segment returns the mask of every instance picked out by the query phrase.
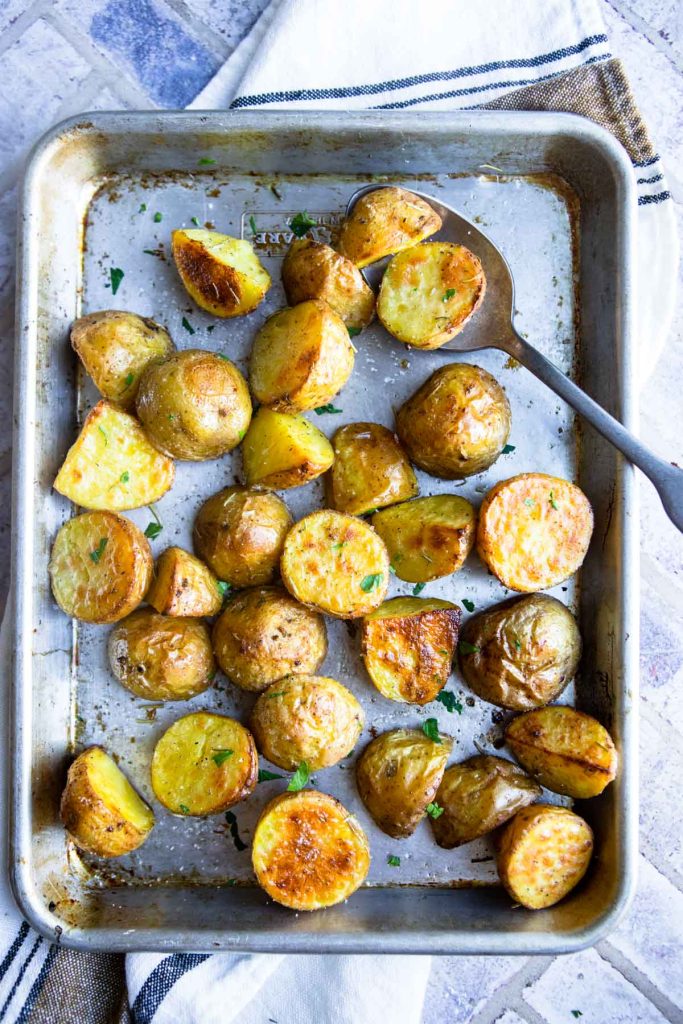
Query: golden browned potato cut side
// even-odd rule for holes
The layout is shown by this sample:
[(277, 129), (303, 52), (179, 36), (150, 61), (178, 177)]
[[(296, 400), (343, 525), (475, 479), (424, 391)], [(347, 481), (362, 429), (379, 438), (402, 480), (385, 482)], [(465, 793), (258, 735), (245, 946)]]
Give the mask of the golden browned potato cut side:
[(260, 304), (271, 284), (270, 278), (248, 241), (203, 229), (177, 229), (172, 234), (172, 251), (177, 270), (187, 291), (198, 306), (216, 316), (228, 318), (249, 313)]
[(361, 197), (355, 205), (350, 217), (342, 224), (337, 247), (339, 252), (361, 268), (384, 257), (415, 245), (441, 229), (441, 219), (429, 203), (420, 197), (404, 189), (394, 186), (377, 189)]
[(275, 489), (287, 489), (304, 485), (328, 470), (334, 459), (334, 453), (331, 445), (323, 433), (303, 416), (277, 412), (262, 406), (257, 412), (244, 440), (242, 451), (244, 479), (248, 486)]
[(282, 280), (289, 305), (294, 306), (310, 299), (318, 299), (326, 302), (350, 329), (359, 331), (370, 323), (374, 315), (375, 299), (373, 291), (367, 284), (355, 264), (327, 245), (309, 238), (302, 238), (293, 240), (282, 266)]
[(170, 547), (160, 554), (156, 564), (154, 580), (147, 594), (147, 602), (161, 614), (177, 617), (200, 617), (216, 615), (223, 605), (224, 588), (207, 566), (193, 555), (179, 547)]
[(474, 545), (476, 520), (475, 510), (467, 500), (455, 495), (441, 494), (423, 498), (419, 498), (378, 511), (372, 518), (372, 526), (386, 543), (392, 569), (398, 578), (412, 583), (425, 583), (456, 572), (461, 568)]
[(334, 462), (325, 479), (325, 492), (328, 505), (336, 510), (354, 515), (359, 515), (412, 498), (418, 493), (418, 484), (413, 470), (395, 434), (380, 424), (369, 422), (360, 422), (347, 425), (337, 430), (333, 438)]

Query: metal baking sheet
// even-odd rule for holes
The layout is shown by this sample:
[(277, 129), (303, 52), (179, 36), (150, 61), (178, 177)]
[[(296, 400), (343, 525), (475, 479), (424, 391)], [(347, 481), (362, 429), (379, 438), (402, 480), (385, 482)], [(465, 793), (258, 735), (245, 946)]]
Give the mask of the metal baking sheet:
[[(21, 767), (13, 806), (12, 841), (15, 891), (24, 911), (39, 928), (69, 944), (93, 948), (485, 951), (558, 951), (585, 945), (604, 932), (629, 897), (635, 841), (632, 740), (634, 601), (633, 479), (614, 454), (589, 429), (581, 430), (566, 406), (523, 369), (494, 349), (467, 355), (411, 352), (375, 324), (358, 336), (355, 372), (335, 402), (340, 414), (309, 415), (328, 435), (345, 423), (366, 419), (392, 426), (394, 409), (439, 366), (459, 358), (485, 367), (504, 384), (513, 409), (512, 450), (485, 473), (458, 484), (418, 474), (421, 495), (455, 491), (477, 504), (494, 482), (521, 471), (538, 470), (579, 480), (596, 507), (595, 541), (580, 579), (551, 591), (577, 611), (587, 647), (576, 687), (576, 704), (598, 714), (617, 736), (625, 766), (619, 782), (581, 809), (598, 831), (600, 851), (589, 882), (560, 907), (536, 914), (512, 909), (498, 887), (490, 838), (448, 852), (435, 845), (426, 821), (408, 841), (391, 840), (374, 825), (356, 793), (352, 758), (316, 774), (314, 784), (354, 810), (369, 835), (373, 859), (366, 887), (344, 906), (313, 915), (295, 915), (271, 904), (254, 884), (248, 847), (260, 809), (287, 781), (261, 783), (248, 801), (233, 808), (236, 826), (221, 816), (180, 820), (155, 802), (148, 777), (152, 747), (169, 723), (188, 711), (207, 707), (245, 719), (254, 700), (219, 676), (213, 689), (189, 702), (158, 705), (133, 697), (112, 678), (106, 663), (107, 628), (69, 623), (50, 598), (46, 567), (53, 534), (74, 509), (50, 488), (56, 469), (96, 393), (69, 353), (68, 328), (74, 316), (104, 308), (129, 309), (165, 323), (179, 348), (200, 347), (223, 352), (245, 372), (253, 334), (268, 314), (285, 304), (279, 273), (292, 215), (304, 208), (319, 223), (318, 238), (331, 239), (351, 191), (370, 180), (395, 180), (453, 205), (481, 226), (504, 251), (516, 278), (516, 324), (529, 340), (628, 421), (632, 195), (627, 160), (610, 137), (579, 119), (562, 116), (483, 114), (447, 115), (97, 115), (62, 125), (38, 147), (26, 177), (18, 355), (18, 466), (15, 492), (17, 633), (15, 754)], [(66, 839), (57, 817), (58, 796), (71, 752), (93, 742), (106, 746), (154, 808), (158, 823), (141, 850), (113, 862), (81, 857)], [(274, 281), (265, 302), (249, 317), (220, 322), (195, 308), (183, 290), (169, 255), (170, 230), (197, 222), (253, 241)], [(463, 710), (449, 714), (439, 702), (420, 708), (388, 702), (375, 691), (361, 667), (354, 624), (327, 619), (330, 652), (320, 671), (349, 685), (366, 709), (365, 735), (437, 716), (440, 730), (455, 736), (452, 761), (500, 747), (504, 715), (471, 695), (455, 670), (448, 684)], [(152, 546), (156, 554), (172, 543), (188, 547), (195, 510), (208, 495), (240, 479), (239, 453), (209, 463), (178, 463), (175, 486), (156, 506), (165, 529)], [(459, 573), (427, 585), (423, 593), (483, 609), (509, 595), (473, 555)], [(282, 493), (296, 519), (324, 503), (319, 482)], [(125, 271), (116, 296), (111, 296), (111, 267)], [(412, 586), (393, 578), (389, 596), (411, 593)], [(151, 517), (144, 508), (129, 514), (143, 529)], [(401, 856), (400, 868), (388, 865), (389, 854)]]

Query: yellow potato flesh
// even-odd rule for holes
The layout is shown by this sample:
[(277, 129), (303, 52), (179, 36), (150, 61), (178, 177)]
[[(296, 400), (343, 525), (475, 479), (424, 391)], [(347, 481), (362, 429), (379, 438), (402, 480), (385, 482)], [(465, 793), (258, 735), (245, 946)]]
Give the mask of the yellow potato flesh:
[(256, 308), (264, 297), (270, 286), (270, 277), (261, 264), (249, 242), (216, 232), (203, 229), (174, 230), (172, 237), (172, 250), (175, 263), (185, 288), (198, 306), (216, 316), (229, 318), (245, 314)]
[(409, 582), (427, 582), (458, 571), (474, 546), (476, 514), (472, 504), (456, 495), (437, 495), (432, 497), (420, 498), (379, 511), (372, 518), (372, 526), (386, 543), (392, 568), (398, 577)]
[(222, 608), (223, 596), (217, 579), (204, 563), (188, 552), (178, 547), (172, 547), (165, 550), (158, 559), (155, 570), (155, 577), (147, 594), (147, 601), (157, 612), (171, 616), (190, 617), (199, 617), (215, 615)]
[(286, 489), (303, 485), (327, 471), (335, 458), (332, 447), (323, 433), (302, 416), (278, 412), (261, 406), (256, 414), (244, 440), (242, 451), (244, 476), (248, 486), (257, 486), (275, 489)]

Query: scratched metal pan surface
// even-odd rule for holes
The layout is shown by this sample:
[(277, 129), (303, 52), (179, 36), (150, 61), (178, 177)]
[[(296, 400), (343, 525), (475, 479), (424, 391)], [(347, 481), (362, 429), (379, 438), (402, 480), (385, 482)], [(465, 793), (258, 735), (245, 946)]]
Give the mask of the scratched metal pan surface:
[[(336, 796), (359, 817), (369, 836), (373, 858), (368, 883), (346, 904), (315, 914), (295, 914), (270, 902), (254, 883), (249, 846), (263, 804), (286, 787), (286, 779), (266, 782), (233, 815), (186, 820), (167, 813), (152, 796), (148, 766), (154, 745), (168, 724), (191, 709), (211, 708), (245, 719), (254, 700), (219, 676), (213, 689), (185, 704), (150, 705), (126, 692), (108, 672), (105, 649), (109, 628), (74, 624), (58, 610), (51, 596), (46, 566), (55, 533), (75, 509), (50, 486), (95, 392), (81, 374), (68, 342), (69, 325), (81, 313), (112, 307), (148, 315), (167, 325), (177, 345), (223, 351), (245, 372), (251, 339), (265, 317), (284, 303), (279, 272), (293, 213), (308, 210), (319, 238), (331, 238), (350, 193), (369, 180), (394, 180), (450, 203), (488, 232), (505, 254), (516, 278), (516, 323), (527, 337), (631, 428), (636, 418), (632, 341), (634, 188), (628, 158), (611, 136), (584, 120), (561, 114), (465, 113), (93, 114), (60, 125), (39, 143), (27, 169), (21, 213), (15, 419), (13, 744), (14, 782), (11, 804), (11, 874), (17, 900), (32, 925), (69, 946), (93, 949), (530, 953), (567, 952), (593, 943), (611, 928), (633, 892), (636, 845), (637, 498), (633, 473), (589, 428), (580, 429), (560, 399), (494, 349), (462, 357), (491, 371), (506, 388), (514, 414), (509, 452), (485, 473), (457, 485), (418, 473), (422, 495), (454, 490), (476, 504), (494, 483), (515, 473), (537, 470), (577, 479), (594, 504), (595, 537), (579, 579), (552, 591), (578, 613), (586, 648), (579, 674), (569, 698), (609, 726), (622, 753), (622, 773), (601, 797), (579, 806), (596, 831), (598, 851), (587, 882), (559, 906), (539, 913), (515, 908), (496, 882), (492, 843), (486, 839), (450, 852), (436, 847), (426, 820), (408, 841), (391, 840), (375, 827), (355, 792), (353, 757), (315, 775), (315, 786)], [(93, 742), (108, 748), (154, 808), (158, 824), (140, 851), (105, 863), (78, 855), (58, 820), (59, 797), (73, 752)], [(230, 321), (211, 319), (188, 300), (169, 257), (170, 231), (197, 222), (253, 241), (273, 279), (273, 287), (256, 313)], [(321, 671), (349, 685), (366, 709), (366, 731), (419, 725), (430, 715), (456, 740), (451, 760), (501, 748), (502, 714), (470, 694), (455, 670), (447, 685), (459, 707), (450, 712), (439, 702), (422, 709), (386, 701), (371, 687), (359, 661), (357, 632), (352, 624), (329, 620), (329, 653)], [(342, 424), (362, 419), (393, 425), (393, 410), (437, 368), (458, 355), (408, 351), (375, 324), (358, 336), (355, 372), (327, 415), (308, 414), (329, 435)], [(164, 532), (151, 544), (157, 553), (171, 542), (189, 547), (192, 519), (204, 498), (241, 477), (239, 453), (207, 463), (178, 463), (175, 487), (157, 505)], [(428, 585), (423, 593), (480, 610), (508, 596), (473, 554), (459, 573)], [(295, 518), (322, 505), (321, 486), (317, 483), (283, 493)], [(410, 586), (392, 578), (390, 595), (410, 593)], [(144, 529), (151, 513), (144, 508), (130, 515)]]

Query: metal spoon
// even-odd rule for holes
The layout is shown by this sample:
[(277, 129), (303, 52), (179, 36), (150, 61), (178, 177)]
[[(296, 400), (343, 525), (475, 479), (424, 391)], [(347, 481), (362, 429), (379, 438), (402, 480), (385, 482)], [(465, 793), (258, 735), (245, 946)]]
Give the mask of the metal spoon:
[[(514, 284), (510, 268), (505, 258), (492, 241), (471, 222), (450, 208), (429, 195), (409, 190), (427, 201), (442, 218), (442, 227), (434, 239), (467, 245), (482, 262), (487, 282), (487, 290), (484, 302), (466, 329), (436, 351), (474, 351), (491, 347), (500, 349), (522, 364), (569, 404), (628, 459), (648, 477), (659, 493), (663, 506), (672, 522), (683, 532), (683, 470), (658, 457), (532, 346), (518, 334), (513, 324)], [(363, 269), (363, 273), (370, 286), (377, 290), (390, 256)], [(350, 199), (346, 211), (348, 217), (361, 196), (388, 185), (370, 185), (357, 190)]]

